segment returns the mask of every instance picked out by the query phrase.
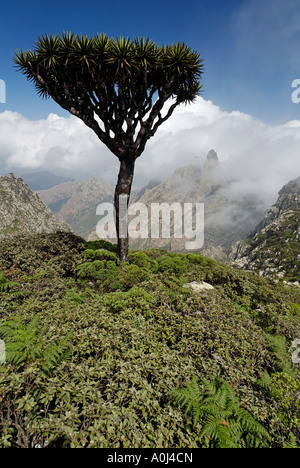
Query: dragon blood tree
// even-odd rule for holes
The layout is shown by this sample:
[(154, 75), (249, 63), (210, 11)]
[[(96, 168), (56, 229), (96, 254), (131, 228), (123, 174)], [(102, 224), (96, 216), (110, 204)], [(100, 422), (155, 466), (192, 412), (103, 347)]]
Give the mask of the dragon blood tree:
[(143, 153), (147, 142), (156, 132), (160, 125), (170, 117), (177, 106), (183, 103), (192, 103), (201, 90), (200, 80), (203, 72), (203, 61), (200, 54), (181, 42), (173, 45), (160, 46), (148, 38), (136, 38), (132, 40), (123, 38), (112, 39), (104, 34), (91, 36), (64, 33), (60, 35), (47, 35), (38, 37), (32, 50), (26, 51), (19, 50), (15, 53), (14, 61), (18, 69), (34, 84), (39, 95), (44, 98), (50, 97), (64, 109), (80, 119), (95, 132), (98, 137), (120, 161), (120, 167), (114, 200), (119, 260), (124, 263), (127, 259), (129, 241), (128, 236), (120, 235), (120, 200), (125, 198), (128, 207), (136, 159)]

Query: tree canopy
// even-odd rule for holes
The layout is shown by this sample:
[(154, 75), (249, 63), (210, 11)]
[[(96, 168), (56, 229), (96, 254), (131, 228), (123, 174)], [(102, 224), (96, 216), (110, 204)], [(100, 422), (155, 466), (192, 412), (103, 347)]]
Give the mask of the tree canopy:
[[(200, 79), (203, 69), (203, 61), (198, 52), (194, 51), (182, 42), (172, 45), (160, 46), (148, 38), (136, 38), (132, 40), (122, 37), (113, 39), (104, 34), (93, 36), (89, 38), (85, 35), (74, 35), (70, 32), (58, 36), (47, 35), (39, 37), (30, 51), (17, 51), (14, 60), (18, 68), (35, 86), (39, 95), (45, 98), (52, 97), (60, 106), (81, 119), (93, 130), (104, 144), (121, 160), (129, 148), (134, 160), (142, 153), (149, 138), (154, 135), (158, 127), (169, 118), (177, 105), (193, 102), (201, 90)], [(161, 112), (165, 103), (172, 97), (172, 103), (163, 117)]]
[[(48, 35), (37, 37), (33, 50), (16, 52), (14, 61), (18, 69), (34, 84), (39, 95), (44, 98), (52, 97), (60, 106), (79, 118), (96, 133), (99, 138), (120, 161), (120, 170), (116, 187), (114, 201), (120, 261), (126, 261), (128, 250), (128, 239), (120, 239), (120, 208), (119, 199), (125, 194), (128, 206), (133, 177), (135, 160), (141, 155), (149, 138), (155, 134), (160, 125), (168, 119), (179, 104), (193, 102), (201, 89), (200, 79), (203, 72), (203, 61), (199, 53), (182, 42), (170, 45), (159, 45), (148, 38), (139, 38), (131, 39), (122, 37), (113, 39), (104, 34), (98, 34), (89, 38), (85, 35), (76, 35), (69, 32), (57, 36)], [(165, 105), (170, 99), (170, 106)]]

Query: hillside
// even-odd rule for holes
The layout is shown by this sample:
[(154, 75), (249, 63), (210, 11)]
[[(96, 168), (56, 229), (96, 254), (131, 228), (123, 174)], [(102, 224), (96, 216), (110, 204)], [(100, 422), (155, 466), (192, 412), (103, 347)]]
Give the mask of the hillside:
[(285, 185), (279, 193), (278, 199), (276, 203), (266, 211), (263, 219), (258, 225), (253, 233), (244, 241), (238, 242), (234, 248), (231, 255), (233, 263), (238, 266), (245, 269), (258, 271), (260, 275), (273, 276), (285, 280), (299, 283), (300, 279), (300, 181), (300, 177)]
[(99, 203), (110, 202), (113, 200), (113, 189), (107, 184), (103, 182), (100, 178), (93, 177), (89, 179), (83, 179), (79, 181), (71, 181), (60, 184), (47, 190), (40, 190), (39, 193), (42, 199), (55, 215), (59, 221), (68, 223), (76, 234), (86, 237), (92, 231), (100, 218), (96, 214), (96, 209)]
[(21, 178), (17, 178), (12, 173), (7, 176), (0, 176), (0, 238), (8, 238), (16, 235), (32, 233), (50, 233), (59, 230), (65, 230), (69, 231), (70, 227), (63, 222), (57, 221), (53, 214), (37, 194), (32, 191), (27, 184), (25, 184)]
[(278, 284), (268, 279), (224, 265), (199, 254), (177, 254), (155, 249), (138, 252), (131, 250), (129, 263), (118, 267), (113, 245), (105, 242), (89, 243), (71, 233), (31, 235), (0, 242), (0, 337), (6, 344), (6, 362), (0, 365), (0, 447), (163, 448), (231, 447), (248, 448), (260, 447), (277, 448), (300, 445), (299, 365), (295, 359), (295, 341), (300, 335), (300, 288)]

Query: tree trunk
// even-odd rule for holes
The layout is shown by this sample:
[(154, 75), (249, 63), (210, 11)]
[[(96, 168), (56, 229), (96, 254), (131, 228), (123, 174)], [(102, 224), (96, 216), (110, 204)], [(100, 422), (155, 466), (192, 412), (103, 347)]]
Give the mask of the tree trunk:
[(115, 216), (116, 227), (118, 243), (118, 255), (120, 263), (128, 261), (129, 240), (128, 236), (127, 213), (134, 171), (134, 161), (126, 161), (122, 160), (120, 163), (120, 167), (117, 184), (115, 190), (114, 198)]

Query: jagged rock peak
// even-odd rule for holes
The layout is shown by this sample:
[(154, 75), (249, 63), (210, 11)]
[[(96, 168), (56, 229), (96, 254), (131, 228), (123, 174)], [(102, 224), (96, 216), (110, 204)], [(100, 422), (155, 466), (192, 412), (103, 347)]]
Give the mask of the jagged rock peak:
[(211, 149), (208, 153), (206, 159), (204, 167), (204, 170), (209, 171), (214, 169), (217, 165), (219, 161), (218, 158), (217, 154), (215, 150)]
[(185, 180), (194, 179), (199, 179), (200, 175), (201, 175), (201, 171), (200, 167), (195, 166), (191, 164), (183, 166), (182, 166), (175, 169), (173, 173), (169, 179), (171, 179), (173, 184), (177, 182), (177, 179), (187, 179)]

